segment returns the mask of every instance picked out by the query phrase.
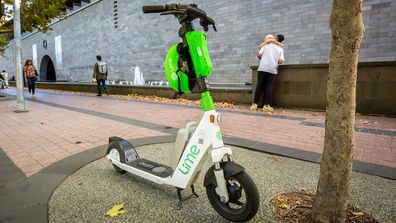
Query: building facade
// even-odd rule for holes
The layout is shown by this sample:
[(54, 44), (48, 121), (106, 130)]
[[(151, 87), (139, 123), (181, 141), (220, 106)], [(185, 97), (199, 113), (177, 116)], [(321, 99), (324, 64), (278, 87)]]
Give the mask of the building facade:
[[(79, 5), (77, 10), (69, 7), (67, 16), (51, 25), (52, 30), (47, 33), (34, 32), (25, 36), (22, 41), (22, 61), (31, 58), (39, 71), (41, 80), (90, 81), (96, 54), (100, 54), (109, 65), (109, 80), (134, 80), (134, 66), (139, 66), (146, 80), (164, 81), (163, 63), (168, 47), (180, 41), (178, 35), (179, 23), (173, 16), (161, 16), (157, 14), (143, 14), (141, 9), (144, 4), (166, 4), (167, 0), (133, 1), (107, 0), (86, 1)], [(286, 64), (311, 64), (328, 63), (331, 43), (331, 33), (329, 22), (332, 1), (324, 0), (289, 0), (285, 1), (263, 0), (217, 0), (196, 0), (197, 5), (216, 21), (218, 32), (208, 31), (208, 44), (214, 66), (211, 81), (219, 83), (243, 83), (252, 81), (250, 66), (259, 64), (256, 56), (259, 45), (266, 34), (283, 34), (285, 38), (284, 45)], [(383, 61), (396, 61), (396, 0), (365, 0), (363, 4), (363, 13), (366, 32), (361, 46), (360, 62)], [(9, 44), (4, 57), (0, 58), (0, 69), (6, 69), (12, 77), (15, 71), (13, 44)], [(197, 22), (194, 27), (201, 29)]]

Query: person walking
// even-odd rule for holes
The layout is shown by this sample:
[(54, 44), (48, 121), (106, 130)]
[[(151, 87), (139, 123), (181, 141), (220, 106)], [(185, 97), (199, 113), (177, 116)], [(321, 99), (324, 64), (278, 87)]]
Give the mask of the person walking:
[(109, 93), (105, 81), (106, 83), (108, 73), (107, 69), (107, 65), (106, 63), (102, 61), (102, 59), (100, 55), (97, 55), (96, 58), (97, 60), (94, 66), (93, 73), (93, 81), (97, 80), (96, 81), (97, 83), (98, 92), (97, 96), (102, 96), (102, 85), (107, 95), (109, 95)]
[[(272, 97), (273, 83), (275, 79), (278, 72), (278, 65), (284, 63), (284, 53), (283, 48), (276, 44), (271, 43), (271, 39), (276, 39), (270, 34), (265, 37), (265, 42), (269, 42), (266, 44), (259, 50), (258, 57), (260, 60), (260, 64), (258, 70), (258, 79), (254, 99), (253, 103), (250, 109), (253, 111), (257, 110), (261, 92), (264, 91), (265, 93), (263, 112), (271, 112), (274, 110), (270, 105), (271, 99)], [(281, 35), (278, 35), (277, 39), (281, 38), (281, 42), (285, 38)]]
[(23, 72), (25, 79), (25, 83), (27, 83), (29, 93), (32, 93), (32, 95), (35, 95), (35, 83), (37, 79), (37, 73), (36, 69), (33, 64), (31, 59), (27, 59), (29, 60), (26, 60), (23, 70)]
[(4, 70), (3, 70), (1, 74), (3, 76), (5, 84), (5, 86), (7, 89), (9, 85), (8, 80), (9, 77), (7, 76), (9, 76), (7, 72)]

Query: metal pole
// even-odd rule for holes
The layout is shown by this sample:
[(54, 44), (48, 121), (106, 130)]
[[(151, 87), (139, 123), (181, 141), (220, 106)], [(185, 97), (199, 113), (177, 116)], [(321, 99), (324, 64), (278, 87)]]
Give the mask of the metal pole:
[(25, 106), (24, 91), (23, 86), (24, 82), (24, 78), (22, 73), (21, 44), (21, 29), (20, 10), (21, 0), (13, 0), (14, 14), (14, 39), (15, 43), (14, 47), (15, 55), (16, 79), (17, 102), (17, 108), (16, 112), (22, 112), (26, 111)]

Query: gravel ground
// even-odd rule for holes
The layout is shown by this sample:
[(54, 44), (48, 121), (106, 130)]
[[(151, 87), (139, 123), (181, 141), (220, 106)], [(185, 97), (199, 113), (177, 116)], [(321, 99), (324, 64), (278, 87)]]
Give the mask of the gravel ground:
[[(103, 158), (89, 164), (67, 178), (54, 192), (49, 202), (49, 222), (151, 222), (227, 222), (211, 206), (207, 198), (205, 190), (202, 186), (202, 179), (195, 185), (200, 198), (193, 198), (183, 203), (183, 209), (178, 211), (176, 207), (178, 200), (175, 188), (169, 186), (156, 184), (128, 173), (123, 175), (117, 174), (107, 159)], [(259, 211), (251, 222), (278, 222), (268, 205), (270, 198), (278, 193), (294, 191), (304, 188), (311, 193), (315, 193), (319, 172), (319, 165), (293, 159), (233, 147), (235, 161), (245, 167), (247, 172), (255, 181), (260, 193), (261, 202)], [(352, 175), (350, 203), (368, 213), (379, 221), (388, 223), (396, 222), (396, 181), (389, 180), (379, 177), (354, 172)], [(174, 144), (156, 144), (137, 148), (140, 156), (149, 159), (166, 164), (169, 154)], [(125, 203), (126, 214), (115, 217), (105, 217), (105, 214), (114, 204)], [(184, 190), (184, 195), (190, 194), (190, 190)]]

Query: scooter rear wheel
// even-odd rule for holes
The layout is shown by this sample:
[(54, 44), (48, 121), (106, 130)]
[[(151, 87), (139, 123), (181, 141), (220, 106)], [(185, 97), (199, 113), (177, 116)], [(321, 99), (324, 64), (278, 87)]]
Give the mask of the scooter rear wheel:
[(112, 164), (114, 168), (117, 172), (121, 174), (125, 174), (127, 171), (124, 170), (113, 164)]
[(229, 196), (229, 201), (225, 203), (221, 201), (219, 196), (215, 190), (216, 186), (210, 183), (206, 188), (207, 195), (210, 202), (213, 208), (223, 217), (229, 220), (237, 222), (241, 222), (248, 221), (253, 218), (256, 214), (258, 210), (259, 206), (259, 194), (256, 186), (254, 182), (247, 173), (241, 172), (237, 174), (226, 179), (227, 183), (227, 189)]
[[(109, 145), (109, 148), (111, 148), (109, 152), (110, 156), (111, 156), (117, 160), (118, 161), (120, 161), (120, 152), (122, 152), (121, 149), (117, 143), (113, 142), (112, 141)], [(113, 164), (112, 164), (114, 168), (117, 172), (121, 174), (125, 174), (127, 171), (124, 170)]]

